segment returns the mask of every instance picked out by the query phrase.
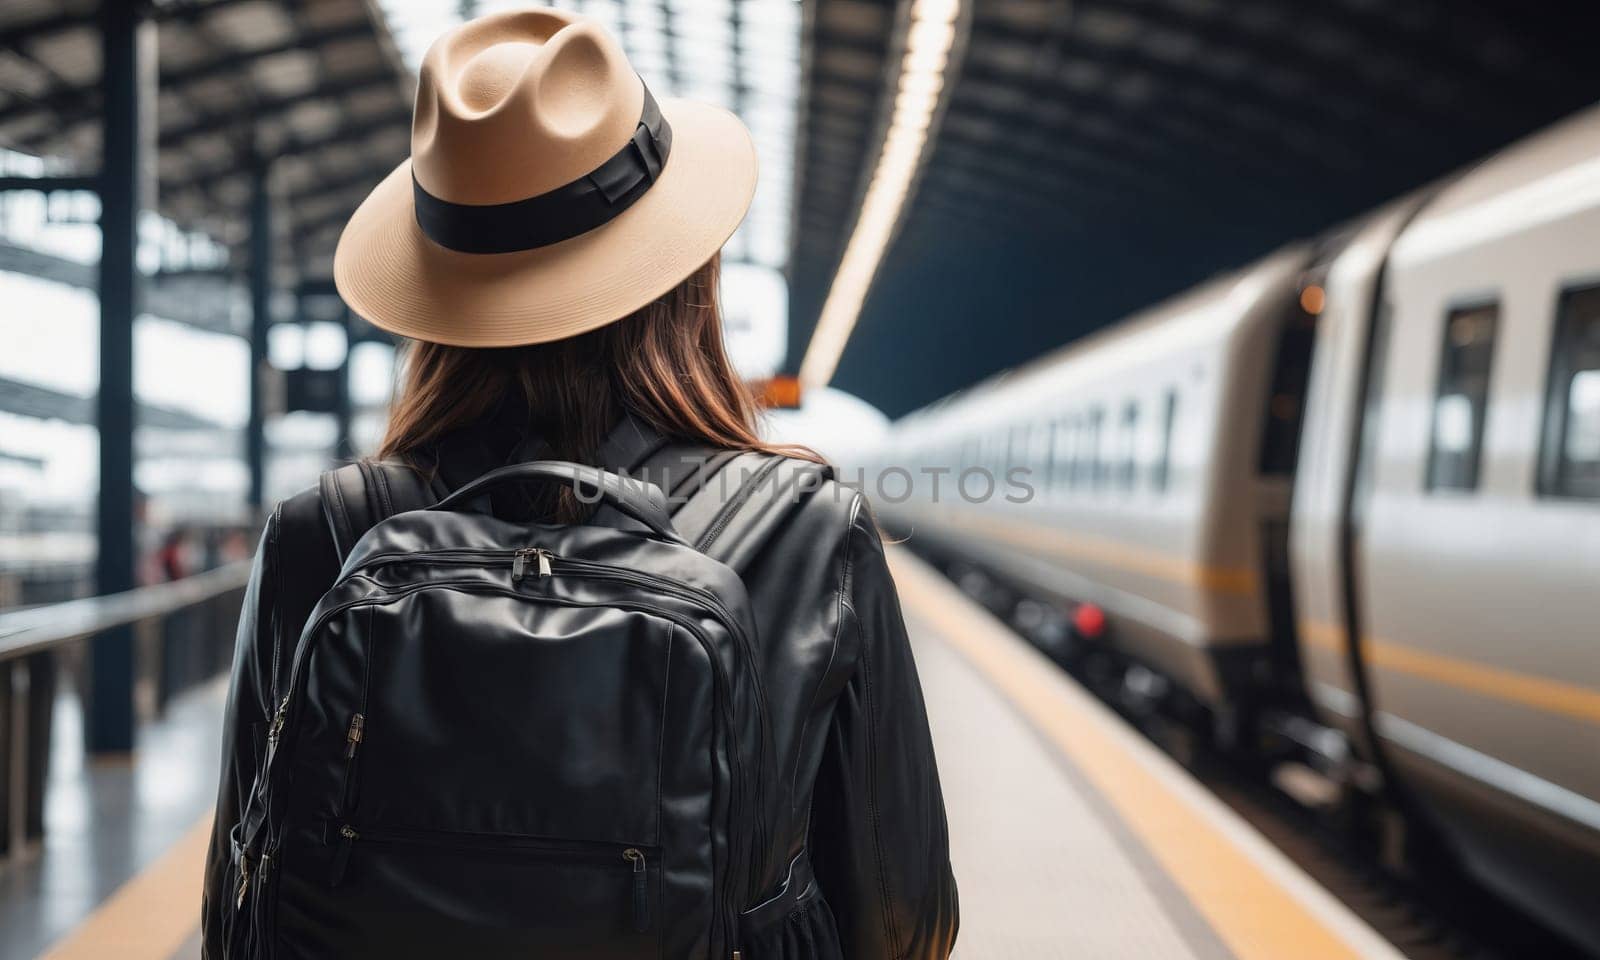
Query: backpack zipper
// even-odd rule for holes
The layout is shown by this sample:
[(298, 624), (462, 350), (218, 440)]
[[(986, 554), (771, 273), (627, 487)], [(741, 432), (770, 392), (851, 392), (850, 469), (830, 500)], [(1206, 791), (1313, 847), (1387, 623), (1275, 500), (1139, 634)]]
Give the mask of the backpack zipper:
[(335, 832), (331, 822), (327, 825), (325, 843), (337, 844), (330, 875), (330, 887), (337, 887), (342, 882), (356, 842), (445, 849), (497, 855), (513, 853), (522, 858), (556, 862), (619, 863), (631, 872), (630, 903), (633, 930), (640, 933), (648, 932), (651, 926), (649, 906), (649, 848), (636, 845), (587, 841), (562, 840), (518, 835), (495, 835), (410, 828), (358, 828), (348, 823), (341, 823)]
[[(347, 729), (342, 786), (340, 793), (339, 808), (340, 816), (349, 816), (356, 802), (355, 791), (357, 780), (356, 766), (358, 749), (364, 737), (366, 719), (363, 712), (356, 712), (352, 716)], [(366, 710), (364, 694), (362, 710)]]
[(268, 739), (269, 755), (274, 750), (280, 741), (289, 700), (289, 694), (285, 693), (280, 700), (269, 727), (267, 741)]
[(353, 760), (364, 735), (365, 717), (363, 713), (358, 712), (353, 715), (347, 731), (347, 747), (345, 755), (346, 760)]
[(525, 577), (528, 564), (531, 560), (537, 563), (538, 577), (543, 578), (552, 576), (551, 553), (543, 548), (519, 549), (513, 555), (511, 578), (515, 582), (519, 582)]
[(631, 846), (622, 852), (623, 859), (631, 865), (633, 876), (633, 908), (634, 930), (642, 933), (649, 930), (648, 896), (648, 872), (646, 855), (640, 850)]

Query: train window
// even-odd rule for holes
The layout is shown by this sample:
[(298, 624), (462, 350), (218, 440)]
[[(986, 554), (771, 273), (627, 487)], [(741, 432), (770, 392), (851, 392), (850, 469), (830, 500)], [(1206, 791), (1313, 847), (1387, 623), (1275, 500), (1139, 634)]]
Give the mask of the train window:
[(1056, 422), (1056, 459), (1050, 477), (1054, 485), (1068, 488), (1077, 484), (1077, 476), (1073, 471), (1077, 470), (1078, 448), (1078, 418), (1071, 416)]
[(1057, 483), (1064, 488), (1076, 487), (1077, 482), (1077, 463), (1081, 454), (1079, 417), (1075, 414), (1062, 419), (1059, 424)]
[(1177, 393), (1175, 389), (1169, 389), (1165, 394), (1160, 437), (1157, 455), (1151, 474), (1151, 485), (1156, 492), (1164, 492), (1168, 487), (1170, 476), (1171, 452), (1177, 409)]
[(1066, 443), (1068, 444), (1065, 476), (1069, 485), (1074, 488), (1080, 487), (1082, 480), (1080, 474), (1086, 452), (1084, 444), (1084, 423), (1081, 415), (1073, 415), (1066, 425), (1067, 432)]
[(1129, 401), (1123, 411), (1119, 441), (1120, 447), (1117, 466), (1119, 486), (1124, 490), (1132, 490), (1135, 485), (1137, 470), (1139, 407), (1137, 401)]
[(1321, 309), (1321, 288), (1313, 284), (1303, 289), (1301, 300), (1285, 316), (1279, 329), (1271, 390), (1266, 408), (1259, 454), (1259, 470), (1263, 475), (1288, 477), (1294, 473), (1299, 450), (1302, 416), (1316, 334), (1316, 318)]
[(1548, 495), (1600, 500), (1600, 286), (1566, 292), (1562, 297), (1552, 354), (1540, 472), (1540, 491)]
[(1484, 422), (1499, 308), (1497, 303), (1452, 310), (1446, 320), (1433, 416), (1432, 435), (1427, 472), (1428, 489), (1473, 490), (1478, 484)]
[(1107, 472), (1107, 463), (1101, 446), (1102, 424), (1104, 420), (1104, 410), (1097, 407), (1090, 410), (1084, 422), (1078, 445), (1078, 455), (1079, 469), (1076, 473), (1078, 485), (1098, 488), (1103, 485)]
[(1034, 424), (1030, 431), (1032, 442), (1030, 453), (1028, 482), (1036, 488), (1048, 486), (1052, 460), (1054, 455), (1054, 430), (1051, 421)]
[(1070, 437), (1070, 422), (1064, 417), (1053, 422), (1051, 429), (1051, 451), (1046, 484), (1053, 488), (1065, 486), (1069, 476), (1071, 458)]

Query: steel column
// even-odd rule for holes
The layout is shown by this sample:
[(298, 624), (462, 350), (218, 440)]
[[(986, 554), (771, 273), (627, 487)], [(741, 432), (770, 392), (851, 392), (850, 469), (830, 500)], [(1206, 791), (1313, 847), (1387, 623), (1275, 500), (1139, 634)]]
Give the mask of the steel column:
[(345, 336), (345, 352), (339, 368), (335, 408), (337, 427), (337, 437), (334, 454), (337, 461), (355, 459), (351, 436), (351, 427), (353, 412), (350, 384), (350, 357), (354, 343), (352, 337), (352, 315), (346, 306), (341, 312), (340, 324)]
[(272, 292), (272, 214), (269, 184), (270, 167), (258, 159), (252, 171), (252, 192), (250, 210), (249, 253), (249, 280), (251, 311), (250, 356), (251, 369), (250, 404), (246, 443), (249, 472), (249, 504), (259, 512), (264, 498), (265, 442), (264, 432), (265, 410), (265, 380), (269, 372), (267, 354), (267, 335), (270, 319)]
[[(96, 408), (99, 437), (100, 480), (97, 513), (96, 589), (100, 594), (119, 592), (135, 587), (135, 531), (134, 446), (133, 331), (140, 293), (136, 259), (139, 212), (142, 206), (145, 162), (144, 137), (153, 95), (154, 27), (145, 21), (146, 5), (122, 0), (103, 0), (101, 7), (103, 127), (103, 157), (100, 183), (102, 248), (99, 266), (100, 332), (100, 372)], [(93, 639), (87, 745), (92, 752), (126, 752), (134, 746), (134, 648), (130, 630), (123, 628), (100, 634)]]
[(38, 177), (16, 176), (0, 176), (0, 192), (19, 191), (37, 191), (47, 193), (61, 191), (95, 191), (99, 189), (99, 178), (92, 176), (50, 176)]

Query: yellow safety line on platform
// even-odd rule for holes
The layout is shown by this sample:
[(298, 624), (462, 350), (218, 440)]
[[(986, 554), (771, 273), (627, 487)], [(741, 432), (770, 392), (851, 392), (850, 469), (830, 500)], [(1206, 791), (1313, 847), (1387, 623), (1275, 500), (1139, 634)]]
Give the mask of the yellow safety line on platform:
[(168, 960), (194, 935), (199, 925), (204, 862), (211, 831), (212, 817), (209, 813), (151, 865), (129, 880), (74, 929), (41, 955), (41, 960)]
[[(1372, 667), (1391, 670), (1548, 713), (1560, 714), (1591, 723), (1600, 723), (1600, 691), (1560, 681), (1494, 667), (1481, 663), (1426, 651), (1388, 640), (1370, 637), (1363, 640), (1364, 661)], [(1342, 629), (1323, 623), (1305, 621), (1300, 624), (1302, 636), (1314, 646), (1341, 653), (1345, 650), (1345, 634)]]
[(903, 598), (1010, 701), (1101, 793), (1239, 960), (1345, 960), (1349, 958), (1399, 958), (1399, 954), (1177, 766), (988, 613), (967, 600), (935, 572), (901, 550), (891, 550), (891, 564)]

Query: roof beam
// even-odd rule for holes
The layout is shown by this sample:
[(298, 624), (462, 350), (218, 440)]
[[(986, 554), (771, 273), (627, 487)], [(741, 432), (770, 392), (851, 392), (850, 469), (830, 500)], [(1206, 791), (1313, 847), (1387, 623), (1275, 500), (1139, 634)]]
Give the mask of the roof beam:
[[(1370, 105), (1345, 98), (1339, 107), (1329, 102), (1326, 96), (1306, 96), (1303, 91), (1285, 91), (1263, 82), (1249, 71), (1237, 76), (1225, 76), (1194, 66), (1186, 66), (1155, 57), (1133, 45), (1120, 48), (1106, 48), (1071, 32), (1064, 34), (1046, 34), (1063, 69), (1086, 64), (1104, 71), (1108, 82), (1131, 75), (1145, 75), (1169, 90), (1183, 91), (1204, 90), (1214, 94), (1220, 104), (1253, 103), (1276, 111), (1282, 127), (1293, 129), (1310, 140), (1337, 138), (1337, 128), (1356, 129), (1371, 111)], [(975, 73), (998, 82), (1024, 82), (1031, 89), (1050, 89), (1059, 94), (1063, 85), (1059, 75), (1047, 77), (1028, 77), (991, 67), (979, 57), (970, 57), (966, 73)], [(1033, 31), (1021, 32), (993, 24), (974, 29), (975, 39), (992, 37), (1019, 44), (1038, 43), (1042, 35)], [(1315, 79), (1305, 80), (1310, 90), (1316, 87)], [(1137, 108), (1131, 104), (1126, 109), (1130, 112)]]
[(240, 110), (224, 114), (212, 115), (183, 127), (163, 132), (158, 140), (161, 148), (170, 149), (194, 138), (253, 124), (264, 118), (288, 111), (301, 104), (319, 99), (335, 97), (384, 84), (399, 84), (400, 78), (393, 69), (385, 67), (378, 70), (355, 75), (330, 85), (323, 85), (300, 93), (261, 100), (248, 104), (242, 104)]
[[(409, 127), (411, 122), (411, 109), (406, 107), (374, 116), (358, 123), (340, 127), (323, 136), (305, 139), (292, 135), (274, 151), (274, 158), (310, 153), (351, 142), (365, 139), (373, 135), (395, 127)], [(185, 185), (206, 188), (221, 180), (236, 176), (242, 172), (237, 162), (230, 160), (184, 178)]]
[(363, 165), (347, 174), (331, 179), (319, 182), (309, 189), (292, 192), (291, 197), (293, 204), (298, 205), (308, 201), (321, 199), (329, 195), (364, 187), (369, 188), (374, 186), (394, 169), (394, 165), (387, 163), (371, 163)]
[[(1351, 68), (1347, 58), (1293, 40), (1311, 33), (1324, 24), (1345, 30), (1368, 50), (1392, 52), (1412, 63), (1432, 63), (1459, 78), (1470, 75), (1478, 69), (1461, 62), (1449, 43), (1419, 45), (1396, 42), (1397, 32), (1374, 23), (1371, 17), (1348, 11), (1342, 13), (1330, 4), (1321, 10), (1321, 25), (1298, 20), (1288, 37), (1253, 35), (1226, 17), (1212, 17), (1149, 0), (1098, 0), (1104, 8), (1124, 14), (1147, 26), (1154, 26), (1196, 37), (1202, 50), (1235, 52), (1289, 73), (1301, 75), (1310, 90), (1321, 91), (1330, 70), (1339, 76), (1339, 85), (1357, 106), (1376, 107), (1389, 118), (1391, 128), (1396, 114), (1427, 127), (1437, 126), (1440, 119), (1437, 108)], [(1504, 91), (1491, 84), (1479, 84), (1483, 96), (1469, 99), (1461, 109), (1477, 113), (1489, 106), (1506, 106)], [(1316, 101), (1315, 95), (1301, 101)]]
[(317, 239), (332, 227), (343, 223), (349, 219), (354, 208), (349, 211), (337, 210), (305, 222), (294, 224), (293, 231), (296, 237), (303, 239)]
[[(1115, 129), (1128, 123), (1126, 105), (1103, 93), (1073, 93), (1066, 101), (1071, 112), (1040, 112), (1033, 104), (1061, 100), (1061, 90), (1035, 87), (1022, 104), (1005, 106), (984, 102), (981, 115), (1011, 130), (1027, 131), (1007, 149), (1023, 142), (1045, 144), (1052, 140), (1062, 142), (1074, 152), (1103, 156), (1107, 170), (1123, 170), (1125, 178), (1134, 171), (1159, 170), (1163, 173), (1145, 178), (1148, 186), (1188, 183), (1199, 189), (1218, 171), (1206, 161), (1217, 162), (1224, 158), (1239, 171), (1251, 171), (1250, 181), (1293, 184), (1295, 172), (1271, 161), (1269, 153), (1250, 144), (1262, 142), (1258, 131), (1245, 127), (1229, 114), (1204, 110), (1201, 104), (1158, 102), (1142, 108), (1139, 129), (1150, 136), (1090, 137), (1074, 124), (1085, 120)], [(969, 66), (962, 79), (965, 84), (1001, 83), (1014, 88), (1017, 78), (994, 78)], [(956, 89), (949, 118), (973, 110), (970, 86)], [(947, 118), (947, 135), (961, 139), (961, 123)], [(1270, 146), (1280, 150), (1285, 146), (1275, 141)]]
[[(246, 0), (170, 0), (167, 4), (158, 10), (158, 20), (165, 22), (193, 22), (208, 15), (218, 9), (239, 3)], [(149, 0), (140, 0), (141, 3)]]
[[(369, 35), (373, 29), (370, 20), (358, 19), (316, 32), (294, 37), (283, 43), (251, 50), (236, 52), (184, 68), (163, 70), (158, 78), (162, 89), (172, 89), (238, 70), (245, 64), (270, 57)], [(59, 129), (68, 129), (97, 117), (101, 108), (98, 98), (98, 83), (54, 90), (40, 99), (12, 105), (0, 111), (0, 124), (40, 110), (61, 115), (58, 122)]]
[(99, 190), (99, 178), (94, 176), (46, 176), (40, 177), (18, 176), (0, 176), (0, 193), (12, 191), (34, 191), (45, 192), (68, 191), (85, 191), (94, 192)]
[[(94, 396), (85, 397), (35, 384), (0, 376), (0, 411), (34, 419), (56, 420), (75, 425), (95, 425)], [(223, 430), (221, 425), (186, 411), (139, 402), (136, 421), (140, 426), (172, 430)]]
[[(214, 295), (197, 296), (195, 291), (181, 284), (160, 283), (146, 286), (144, 297), (145, 311), (156, 316), (219, 333), (238, 334), (242, 332), (233, 321), (226, 291), (219, 288)], [(0, 241), (0, 270), (22, 273), (94, 292), (99, 288), (96, 267), (17, 245)]]
[(242, 64), (297, 51), (317, 49), (326, 45), (373, 35), (373, 25), (369, 19), (359, 18), (316, 31), (294, 36), (280, 44), (233, 53), (187, 67), (162, 72), (160, 79), (162, 85), (167, 87), (178, 86), (203, 80), (237, 70)]
[[(0, 48), (13, 48), (41, 37), (87, 26), (97, 26), (99, 22), (98, 5), (92, 5), (80, 12), (57, 13), (22, 22), (0, 31)], [(152, 10), (156, 18), (163, 21), (192, 20), (216, 9), (234, 3), (239, 0), (188, 0)], [(125, 0), (151, 8), (150, 0)]]
[[(981, 116), (1016, 130), (1049, 131), (1071, 138), (1076, 145), (1096, 150), (1113, 141), (1129, 149), (1137, 162), (1174, 150), (1230, 155), (1242, 167), (1272, 178), (1290, 173), (1268, 159), (1273, 154), (1290, 153), (1300, 162), (1325, 167), (1341, 148), (1333, 146), (1322, 152), (1244, 122), (1226, 108), (1226, 104), (1194, 97), (1194, 87), (1166, 86), (1161, 95), (1136, 108), (1103, 91), (1071, 91), (1058, 82), (1027, 80), (969, 63), (951, 101), (956, 116), (981, 106)], [(1021, 103), (1000, 106), (978, 95), (981, 85), (1013, 90), (1020, 86), (1026, 94)], [(1116, 130), (1124, 136), (1086, 136), (1082, 130), (1090, 125)], [(1034, 104), (1060, 104), (1062, 109), (1041, 113)], [(1179, 171), (1198, 172), (1181, 165)]]
[(0, 48), (15, 49), (40, 37), (69, 30), (98, 24), (98, 9), (90, 6), (86, 11), (75, 13), (58, 13), (23, 22), (0, 31)]

